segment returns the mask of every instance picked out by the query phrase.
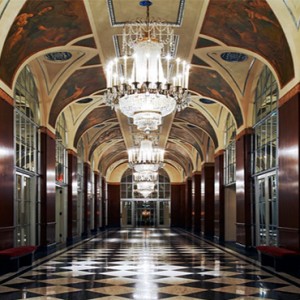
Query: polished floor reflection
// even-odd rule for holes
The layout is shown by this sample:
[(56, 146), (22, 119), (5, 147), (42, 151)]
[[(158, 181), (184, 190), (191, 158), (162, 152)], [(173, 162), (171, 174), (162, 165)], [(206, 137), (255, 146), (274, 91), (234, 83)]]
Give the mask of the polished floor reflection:
[(262, 269), (256, 264), (236, 253), (200, 239), (185, 232), (162, 229), (142, 228), (136, 229), (104, 232), (95, 237), (52, 257), (44, 262), (36, 265), (31, 269), (5, 281), (3, 279), (0, 288), (0, 299), (70, 299), (100, 299), (111, 300), (134, 299), (141, 300), (170, 299), (174, 300), (207, 299), (280, 299), (289, 300), (300, 299), (300, 289), (296, 282), (282, 274), (275, 274), (266, 269)]

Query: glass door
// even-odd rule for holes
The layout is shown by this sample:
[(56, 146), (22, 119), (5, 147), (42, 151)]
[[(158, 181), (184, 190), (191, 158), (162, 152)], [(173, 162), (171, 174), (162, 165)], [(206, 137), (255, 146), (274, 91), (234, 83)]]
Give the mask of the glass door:
[(256, 180), (256, 235), (257, 245), (277, 245), (277, 238), (278, 216), (277, 186), (277, 176), (276, 172), (270, 173), (258, 176)]
[(140, 227), (141, 226), (157, 226), (157, 222), (156, 211), (157, 211), (156, 206), (157, 202), (155, 201), (137, 201), (136, 204), (136, 226)]
[(133, 213), (135, 204), (134, 201), (121, 201), (121, 226), (124, 227), (132, 227), (134, 226), (133, 217)]
[(17, 173), (16, 176), (16, 246), (21, 246), (26, 245), (35, 244), (34, 239), (34, 228), (33, 224), (35, 223), (34, 204), (35, 202), (30, 200), (35, 198), (34, 191), (32, 188), (32, 181), (34, 181), (30, 176), (23, 174)]

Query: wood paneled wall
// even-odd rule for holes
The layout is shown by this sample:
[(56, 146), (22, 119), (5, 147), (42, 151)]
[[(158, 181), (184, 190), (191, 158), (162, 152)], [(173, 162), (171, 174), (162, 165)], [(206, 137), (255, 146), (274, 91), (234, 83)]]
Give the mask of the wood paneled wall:
[(237, 225), (236, 224), (237, 243), (248, 247), (252, 245), (251, 230), (251, 187), (252, 183), (251, 172), (251, 142), (252, 130), (250, 129), (244, 132), (237, 137), (236, 144), (236, 187)]
[(185, 192), (186, 184), (184, 183), (180, 183), (176, 184), (171, 184), (171, 226), (173, 227), (177, 227), (184, 228), (185, 226)]
[(214, 234), (214, 163), (204, 163), (202, 167), (201, 178), (201, 230), (205, 236), (212, 237)]
[(71, 150), (67, 150), (68, 156), (68, 174), (67, 197), (67, 201), (68, 205), (67, 212), (68, 210), (67, 223), (67, 240), (68, 242), (72, 242), (76, 236), (77, 237), (78, 237), (77, 222), (77, 208), (78, 196), (77, 191), (78, 187), (77, 178), (77, 156), (75, 152)]
[(89, 164), (85, 162), (84, 165), (83, 187), (83, 231), (82, 235), (87, 237), (90, 233), (91, 225), (90, 227), (91, 205), (89, 196), (89, 192), (88, 188), (91, 183), (90, 176), (90, 166)]
[(225, 226), (224, 221), (225, 217), (224, 194), (224, 151), (221, 152), (217, 154), (215, 158), (215, 187), (214, 191), (215, 195), (215, 234), (219, 239), (222, 242), (225, 238)]
[(94, 231), (98, 231), (98, 230), (100, 227), (100, 205), (101, 200), (100, 197), (100, 175), (98, 172), (94, 172)]
[(14, 246), (14, 232), (15, 228), (14, 225), (14, 153), (15, 155), (14, 144), (13, 119), (14, 117), (13, 100), (0, 89), (0, 189), (1, 193), (0, 202), (0, 249), (10, 248)]
[(279, 205), (279, 245), (287, 248), (299, 250), (300, 246), (300, 193), (299, 188), (300, 184), (299, 171), (299, 153), (300, 131), (300, 107), (299, 103), (300, 99), (300, 93), (297, 93), (288, 101), (283, 104), (279, 109), (279, 175), (278, 195)]
[(101, 180), (101, 210), (102, 208), (101, 215), (102, 215), (101, 222), (101, 229), (103, 229), (105, 228), (107, 223), (106, 216), (106, 210), (107, 210), (105, 198), (106, 196), (106, 189), (107, 187), (106, 182), (104, 177), (102, 177)]
[(108, 207), (108, 227), (120, 227), (120, 220), (121, 216), (120, 209), (120, 184), (108, 184), (107, 187), (108, 195), (108, 199), (107, 203)]
[(193, 218), (192, 213), (192, 180), (193, 179), (189, 178), (186, 180), (185, 197), (185, 229), (190, 230), (192, 229), (192, 222)]
[(194, 174), (193, 177), (192, 182), (193, 180), (193, 188), (192, 186), (193, 194), (193, 215), (194, 222), (193, 231), (197, 234), (199, 234), (201, 231), (201, 174)]
[(55, 177), (55, 154), (56, 150), (55, 135), (45, 128), (41, 128), (41, 178), (40, 182), (41, 186), (41, 244), (42, 247), (48, 247), (55, 244), (56, 210), (55, 204), (56, 202)]

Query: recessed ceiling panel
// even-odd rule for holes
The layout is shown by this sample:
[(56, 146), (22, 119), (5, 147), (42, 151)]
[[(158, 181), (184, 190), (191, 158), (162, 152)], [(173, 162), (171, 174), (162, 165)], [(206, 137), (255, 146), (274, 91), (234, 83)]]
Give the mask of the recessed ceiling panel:
[[(146, 19), (146, 7), (140, 6), (138, 0), (129, 0), (125, 1), (121, 0), (107, 0), (111, 22), (112, 26), (116, 26), (125, 25), (123, 24), (130, 21), (134, 21), (138, 19)], [(150, 18), (158, 19), (162, 21), (176, 25), (181, 25), (185, 2), (185, 0), (166, 0), (162, 1), (154, 0), (149, 8), (150, 12)]]

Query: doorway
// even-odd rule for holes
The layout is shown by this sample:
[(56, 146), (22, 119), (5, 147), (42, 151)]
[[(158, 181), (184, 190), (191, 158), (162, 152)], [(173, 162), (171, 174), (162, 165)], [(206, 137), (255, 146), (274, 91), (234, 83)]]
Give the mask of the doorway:
[(125, 200), (121, 200), (121, 227), (141, 227), (145, 226), (158, 227), (170, 227), (170, 200), (166, 200), (160, 201), (157, 200), (153, 201), (142, 201), (136, 200), (129, 199)]
[(278, 224), (278, 210), (277, 187), (277, 173), (275, 172), (265, 174), (261, 175), (256, 178), (256, 243), (258, 245), (277, 245), (278, 236), (277, 232)]
[(15, 218), (16, 226), (16, 246), (19, 246), (35, 244), (35, 228), (34, 224), (36, 223), (35, 214), (35, 206), (36, 202), (31, 200), (36, 199), (35, 181), (35, 178), (25, 174), (17, 173), (16, 176), (16, 214)]
[(59, 243), (63, 243), (66, 241), (67, 229), (67, 207), (66, 194), (66, 190), (64, 187), (58, 186), (56, 188), (56, 242)]

